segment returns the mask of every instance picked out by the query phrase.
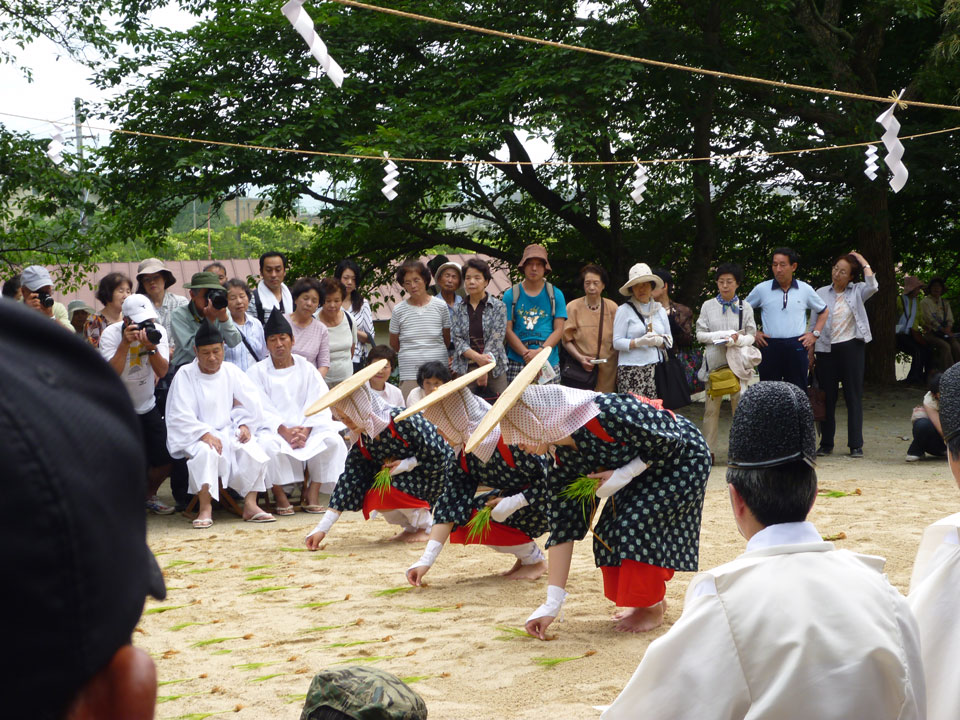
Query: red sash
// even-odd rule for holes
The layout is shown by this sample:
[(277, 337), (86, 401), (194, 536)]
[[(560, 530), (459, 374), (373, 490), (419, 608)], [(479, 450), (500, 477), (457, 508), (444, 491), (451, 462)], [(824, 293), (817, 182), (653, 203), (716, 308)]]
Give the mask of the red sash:
[[(451, 543), (462, 544), (476, 544), (500, 546), (508, 546), (521, 545), (529, 542), (533, 539), (520, 530), (492, 520), (482, 538), (476, 537), (468, 541), (467, 536), (468, 529), (464, 524), (452, 532), (449, 539)], [(477, 511), (473, 510), (470, 518), (476, 515)]]
[(430, 508), (429, 503), (404, 492), (391, 485), (389, 489), (383, 492), (376, 490), (369, 490), (365, 496), (362, 511), (365, 519), (369, 519), (371, 511), (385, 511), (399, 509), (407, 509)]

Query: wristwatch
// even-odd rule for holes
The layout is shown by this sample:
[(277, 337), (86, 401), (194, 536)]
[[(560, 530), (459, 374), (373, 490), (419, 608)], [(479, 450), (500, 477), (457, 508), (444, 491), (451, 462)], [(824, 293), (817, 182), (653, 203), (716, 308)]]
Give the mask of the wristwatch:
[(818, 330), (813, 330), (812, 333), (813, 334), (815, 338), (819, 339), (821, 336), (821, 332)]

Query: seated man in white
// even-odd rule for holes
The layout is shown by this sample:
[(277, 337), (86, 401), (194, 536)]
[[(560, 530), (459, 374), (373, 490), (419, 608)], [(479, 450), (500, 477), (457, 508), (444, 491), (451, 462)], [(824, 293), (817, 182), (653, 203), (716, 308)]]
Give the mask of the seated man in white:
[(767, 381), (745, 390), (731, 428), (727, 480), (735, 522), (748, 543), (746, 552), (733, 561), (694, 577), (688, 588), (683, 614), (668, 632), (651, 644), (627, 686), (604, 714), (602, 720), (652, 718), (819, 720), (919, 720), (926, 717), (926, 698), (917, 625), (904, 599), (882, 574), (883, 559), (833, 548), (806, 519), (818, 492), (814, 462), (816, 446), (812, 412), (806, 394), (792, 383)]
[(290, 324), (278, 308), (273, 308), (263, 328), (269, 357), (248, 369), (248, 376), (260, 392), (264, 410), (263, 424), (257, 434), (257, 439), (270, 456), (267, 471), (266, 483), (273, 486), (277, 506), (276, 515), (293, 515), (294, 510), (282, 486), (303, 482), (305, 461), (309, 470), (308, 485), (302, 507), (307, 513), (321, 513), (325, 508), (318, 503), (319, 493), (331, 494), (343, 469), (349, 448), (339, 433), (347, 427), (333, 420), (329, 409), (307, 417), (304, 412), (316, 399), (327, 392), (327, 385), (315, 366), (301, 356), (293, 354), (293, 332)]
[(224, 342), (219, 330), (205, 318), (195, 336), (195, 359), (177, 372), (169, 390), (166, 408), (167, 446), (172, 458), (186, 458), (189, 475), (189, 492), (198, 496), (199, 513), (193, 524), (195, 528), (209, 528), (212, 524), (212, 499), (220, 500), (218, 479), (244, 497), (243, 519), (252, 522), (271, 522), (276, 519), (257, 505), (257, 493), (265, 491), (264, 481), (268, 456), (252, 436), (252, 431), (261, 425), (262, 407), (258, 391), (240, 368), (224, 361)]
[[(960, 593), (960, 512), (937, 521), (925, 530), (915, 561), (908, 600), (919, 626), (928, 700), (928, 719), (933, 720), (956, 720), (960, 715), (960, 695), (955, 684), (957, 668), (960, 664), (960, 622), (957, 611), (957, 598)], [(954, 479), (960, 486), (960, 364), (955, 364), (941, 376), (939, 416), (947, 451), (948, 463)]]

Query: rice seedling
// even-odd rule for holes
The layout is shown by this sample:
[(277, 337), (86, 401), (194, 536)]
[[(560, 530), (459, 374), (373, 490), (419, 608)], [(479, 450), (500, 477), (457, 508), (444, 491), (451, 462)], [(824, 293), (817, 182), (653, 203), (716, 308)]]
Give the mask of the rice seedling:
[(158, 687), (161, 686), (177, 684), (185, 682), (190, 678), (184, 678), (180, 679), (163, 681), (158, 681)]
[(296, 607), (302, 609), (306, 609), (324, 607), (333, 604), (338, 603), (343, 601), (340, 600), (333, 601), (321, 601), (305, 603), (297, 605)]
[(204, 712), (192, 713), (174, 717), (166, 720), (204, 720), (207, 718), (212, 716), (235, 712), (234, 708), (229, 710), (208, 712)]
[(232, 653), (232, 649), (223, 648), (215, 651), (210, 654), (215, 655), (223, 655)]
[(466, 526), (467, 531), (466, 536), (467, 542), (471, 542), (475, 540), (482, 542), (485, 536), (488, 534), (492, 520), (492, 506), (485, 506), (471, 517)]
[(255, 574), (246, 577), (245, 580), (248, 581), (256, 581), (273, 578), (276, 575), (268, 574)]
[(165, 567), (165, 569), (171, 569), (179, 566), (192, 565), (196, 563), (193, 561), (178, 560), (174, 560)]
[(322, 560), (335, 557), (339, 557), (339, 555), (328, 553), (315, 553), (310, 554), (310, 558), (316, 560)]
[(414, 586), (408, 585), (404, 586), (400, 586), (376, 591), (372, 594), (377, 597), (389, 596), (404, 592), (411, 590)]
[(414, 683), (434, 677), (435, 676), (429, 675), (421, 675), (419, 676), (409, 676), (401, 678), (402, 682), (408, 685)]
[(246, 671), (259, 669), (260, 668), (276, 664), (280, 661), (270, 661), (266, 662), (254, 662), (237, 664), (230, 667), (242, 670), (246, 670)]
[(184, 622), (175, 625), (170, 628), (173, 631), (178, 631), (191, 626), (196, 626), (210, 624), (206, 622)]
[(376, 474), (373, 481), (372, 489), (383, 494), (387, 493), (390, 489), (392, 485), (392, 477), (390, 472), (390, 468), (384, 466)]
[(322, 647), (325, 649), (337, 648), (344, 647), (348, 647), (374, 643), (381, 642), (380, 640), (369, 640), (365, 641), (356, 641), (340, 642), (329, 644)]
[(210, 645), (217, 644), (231, 640), (236, 639), (241, 639), (241, 636), (232, 636), (228, 637), (221, 637), (208, 639), (195, 642), (189, 647), (205, 647)]
[(595, 508), (595, 494), (600, 483), (600, 479), (581, 476), (573, 481), (565, 488), (560, 492), (560, 496), (565, 499), (580, 503), (585, 519), (589, 518)]
[(528, 639), (532, 638), (525, 630), (518, 628), (499, 625), (495, 629), (504, 634), (502, 634), (494, 639), (499, 640)]
[(161, 606), (145, 609), (143, 612), (144, 615), (156, 614), (183, 608), (191, 606), (189, 604), (183, 604), (185, 605), (169, 606)]
[(821, 497), (834, 498), (853, 496), (858, 496), (862, 495), (862, 491), (858, 488), (851, 492), (847, 492), (836, 490), (820, 489), (817, 494)]
[(344, 625), (329, 625), (327, 626), (317, 626), (309, 628), (305, 630), (301, 631), (301, 634), (309, 634), (318, 632), (322, 632), (334, 629), (340, 629), (346, 626)]
[(288, 673), (272, 673), (274, 674), (269, 674), (257, 677), (250, 680), (249, 682), (264, 682), (273, 678), (280, 676), (286, 675)]
[(829, 542), (846, 539), (846, 534), (842, 531), (836, 534), (828, 535), (822, 535), (822, 539), (827, 542)]
[(550, 657), (534, 658), (533, 662), (538, 665), (545, 668), (551, 668), (563, 663), (584, 658), (595, 654), (596, 651), (591, 650), (579, 656), (567, 657)]
[(286, 589), (290, 589), (295, 586), (267, 586), (240, 593), (243, 595), (255, 594), (271, 592), (278, 591)]
[(280, 547), (279, 550), (283, 552), (306, 552), (307, 550), (306, 548), (292, 547)]
[(340, 664), (373, 663), (396, 658), (396, 655), (390, 655), (388, 656), (359, 656), (332, 663), (333, 665)]
[(244, 572), (253, 572), (258, 571), (264, 569), (275, 567), (275, 565), (271, 564), (263, 564), (259, 565), (254, 565), (243, 568)]
[(186, 570), (187, 573), (194, 574), (199, 574), (211, 572), (220, 570), (220, 568), (206, 567), (196, 568)]
[(285, 700), (285, 704), (291, 704), (295, 702), (302, 702), (306, 700), (306, 693), (300, 694), (288, 694), (281, 696), (288, 699)]
[(410, 608), (416, 612), (425, 613), (434, 613), (443, 611), (448, 608), (440, 607), (424, 607), (420, 608)]
[(195, 696), (203, 694), (198, 692), (196, 693), (188, 693), (172, 695), (166, 695), (164, 696), (158, 695), (156, 699), (156, 703), (159, 704), (177, 700), (181, 698)]

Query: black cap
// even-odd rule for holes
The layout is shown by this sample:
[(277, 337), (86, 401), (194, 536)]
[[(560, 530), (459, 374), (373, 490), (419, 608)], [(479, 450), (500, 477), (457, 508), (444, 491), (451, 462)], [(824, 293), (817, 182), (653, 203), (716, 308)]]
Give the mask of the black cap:
[(129, 644), (148, 593), (161, 600), (166, 595), (162, 574), (146, 543), (144, 500), (146, 492), (146, 463), (139, 422), (120, 378), (91, 346), (44, 316), (14, 303), (0, 304), (0, 464), (3, 479), (0, 494), (0, 564), (7, 578), (0, 600), (0, 612), (5, 619), (5, 649), (0, 662), (4, 706), (34, 718), (60, 717), (82, 686), (107, 663), (121, 646)]
[(960, 434), (960, 362), (949, 367), (941, 376), (940, 381), (939, 415), (945, 443), (949, 441)]
[(202, 322), (194, 338), (194, 345), (197, 347), (223, 343), (223, 338), (219, 328), (205, 318)]
[(794, 384), (780, 381), (764, 381), (751, 386), (743, 393), (735, 414), (730, 433), (728, 466), (743, 468), (773, 467), (802, 459), (814, 467), (816, 454), (816, 441), (813, 413), (806, 393)]
[(275, 307), (272, 310), (264, 326), (264, 338), (268, 337), (272, 335), (281, 334), (287, 334), (293, 336), (292, 327), (279, 308)]

